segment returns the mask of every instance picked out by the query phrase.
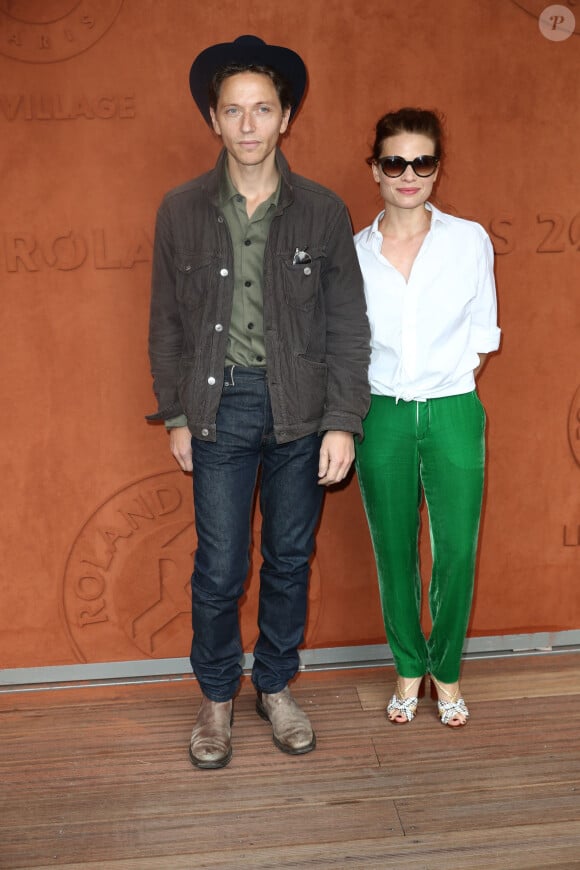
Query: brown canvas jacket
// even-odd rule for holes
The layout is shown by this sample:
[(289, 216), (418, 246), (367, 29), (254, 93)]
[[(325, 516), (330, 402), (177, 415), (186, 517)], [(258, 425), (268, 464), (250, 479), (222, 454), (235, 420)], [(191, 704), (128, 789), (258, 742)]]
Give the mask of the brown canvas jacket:
[[(277, 442), (284, 443), (317, 431), (344, 430), (362, 436), (361, 420), (367, 412), (370, 398), (367, 372), (370, 352), (370, 335), (361, 276), (346, 207), (336, 195), (317, 184), (291, 172), (280, 150), (275, 156), (282, 178), (280, 197), (265, 249), (263, 278), (264, 324), (268, 380)], [(219, 183), (227, 152), (223, 150), (213, 170), (167, 193), (157, 214), (153, 264), (149, 343), (150, 362), (159, 411), (146, 419), (163, 420), (185, 413), (192, 436), (203, 440), (216, 441), (216, 416), (220, 401), (233, 293), (233, 255), (229, 231), (218, 204)], [(307, 262), (297, 262), (296, 252), (305, 252)]]

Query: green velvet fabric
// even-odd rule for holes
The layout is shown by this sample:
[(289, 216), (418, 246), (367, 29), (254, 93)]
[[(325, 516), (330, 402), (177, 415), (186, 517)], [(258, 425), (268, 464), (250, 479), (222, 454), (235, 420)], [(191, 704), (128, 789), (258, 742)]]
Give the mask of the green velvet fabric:
[[(396, 401), (392, 397), (373, 396), (370, 411), (364, 423), (365, 438), (357, 447), (357, 470), (377, 563), (382, 608), (387, 636), (399, 675), (410, 679), (430, 672), (442, 682), (451, 683), (458, 680), (461, 654), (467, 629), (472, 599), (485, 466), (485, 412), (475, 392), (419, 402)], [(433, 564), (429, 593), (432, 629), (427, 640), (420, 624), (421, 590), (418, 549), (419, 509), (423, 492), (428, 506)]]

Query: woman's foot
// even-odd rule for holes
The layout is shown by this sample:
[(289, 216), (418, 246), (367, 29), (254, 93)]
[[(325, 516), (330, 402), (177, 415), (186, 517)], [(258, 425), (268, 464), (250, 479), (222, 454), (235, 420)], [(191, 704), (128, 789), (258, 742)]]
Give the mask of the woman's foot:
[(396, 724), (403, 724), (412, 721), (416, 713), (418, 702), (418, 698), (423, 696), (424, 691), (424, 677), (412, 678), (405, 678), (399, 677), (396, 684), (395, 691), (387, 707), (386, 713), (388, 720)]
[(451, 727), (460, 727), (465, 725), (469, 717), (469, 712), (464, 700), (461, 696), (458, 683), (447, 684), (439, 681), (431, 674), (431, 680), (432, 684), (435, 688), (438, 704), (438, 712), (442, 723)]

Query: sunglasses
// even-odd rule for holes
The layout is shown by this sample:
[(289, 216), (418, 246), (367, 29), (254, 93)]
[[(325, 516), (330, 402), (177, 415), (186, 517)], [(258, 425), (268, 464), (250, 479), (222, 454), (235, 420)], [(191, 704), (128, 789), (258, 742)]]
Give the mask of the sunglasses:
[(431, 155), (421, 155), (409, 161), (399, 156), (388, 156), (380, 158), (376, 161), (384, 175), (389, 178), (396, 178), (402, 175), (406, 171), (407, 166), (411, 166), (415, 174), (419, 177), (430, 177), (436, 170), (439, 163), (439, 158)]

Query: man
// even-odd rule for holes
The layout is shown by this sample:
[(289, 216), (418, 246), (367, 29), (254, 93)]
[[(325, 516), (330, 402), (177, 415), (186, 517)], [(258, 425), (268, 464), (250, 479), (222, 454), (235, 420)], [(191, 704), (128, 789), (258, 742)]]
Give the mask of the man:
[(238, 604), (248, 572), (251, 510), (259, 465), (263, 563), (260, 571), (259, 636), (254, 651), (252, 679), (258, 694), (257, 713), (271, 723), (275, 746), (293, 755), (313, 751), (316, 740), (310, 721), (292, 697), (288, 684), (297, 672), (306, 616), (309, 564), (324, 488), (345, 479), (354, 457), (353, 437), (361, 434), (361, 420), (368, 408), (369, 333), (362, 283), (345, 206), (333, 193), (291, 172), (277, 145), (298, 107), (306, 86), (306, 70), (299, 56), (286, 48), (268, 45), (255, 36), (241, 36), (233, 42), (210, 46), (195, 59), (190, 72), (190, 89), (198, 107), (224, 145), (214, 170), (166, 194), (158, 214), (155, 239), (149, 348), (159, 412), (148, 419), (164, 419), (170, 431), (170, 449), (183, 471), (193, 471), (195, 519), (198, 542), (192, 578), (192, 667), (204, 693), (190, 742), (190, 760), (199, 769), (223, 768), (231, 759), (232, 700), (238, 689), (242, 670)]

